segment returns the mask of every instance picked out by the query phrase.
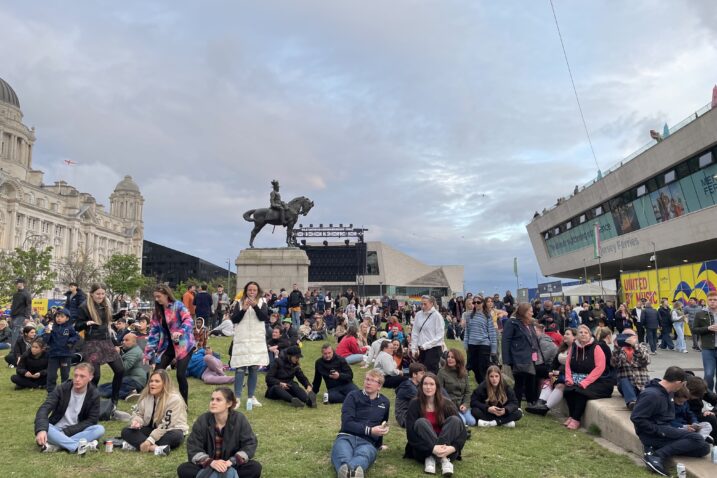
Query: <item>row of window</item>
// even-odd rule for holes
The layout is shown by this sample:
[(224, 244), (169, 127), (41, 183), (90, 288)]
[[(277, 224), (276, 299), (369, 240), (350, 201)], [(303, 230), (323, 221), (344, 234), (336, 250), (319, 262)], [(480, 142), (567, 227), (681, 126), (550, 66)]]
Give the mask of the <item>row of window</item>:
[(701, 153), (684, 161), (669, 171), (660, 174), (648, 180), (644, 183), (625, 192), (553, 228), (543, 233), (544, 239), (550, 239), (611, 211), (617, 211), (639, 198), (657, 191), (665, 186), (687, 177), (714, 164), (717, 150)]

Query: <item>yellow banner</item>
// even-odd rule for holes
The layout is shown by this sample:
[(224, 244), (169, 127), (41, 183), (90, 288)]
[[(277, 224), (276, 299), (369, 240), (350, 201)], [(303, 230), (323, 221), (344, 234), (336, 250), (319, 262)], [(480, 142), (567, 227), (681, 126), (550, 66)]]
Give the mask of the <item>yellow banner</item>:
[(48, 299), (37, 298), (32, 300), (32, 306), (33, 310), (37, 312), (40, 316), (44, 316), (48, 311)]
[(657, 274), (652, 270), (621, 274), (621, 283), (624, 300), (631, 309), (644, 297), (653, 304), (657, 308), (661, 298), (666, 297), (671, 303), (678, 299), (685, 303), (692, 297), (699, 301), (705, 299), (708, 292), (712, 290), (717, 290), (717, 261), (709, 261), (701, 263), (689, 264), (659, 269), (659, 286), (657, 279)]

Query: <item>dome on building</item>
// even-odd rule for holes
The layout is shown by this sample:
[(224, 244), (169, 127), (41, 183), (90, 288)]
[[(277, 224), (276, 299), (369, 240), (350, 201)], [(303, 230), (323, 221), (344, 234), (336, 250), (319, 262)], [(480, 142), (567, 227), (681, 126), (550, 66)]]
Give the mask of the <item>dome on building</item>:
[(130, 175), (126, 175), (117, 185), (114, 191), (117, 192), (127, 192), (140, 193), (139, 187), (134, 181)]
[(7, 103), (18, 108), (20, 108), (19, 100), (15, 92), (9, 84), (0, 77), (0, 102)]

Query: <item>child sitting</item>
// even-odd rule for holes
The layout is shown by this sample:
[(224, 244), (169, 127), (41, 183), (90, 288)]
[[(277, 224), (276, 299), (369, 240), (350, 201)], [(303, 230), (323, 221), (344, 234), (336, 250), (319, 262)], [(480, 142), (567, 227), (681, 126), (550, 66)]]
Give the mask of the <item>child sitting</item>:
[(710, 435), (713, 427), (707, 422), (699, 422), (696, 416), (690, 409), (688, 402), (690, 398), (690, 393), (685, 387), (674, 393), (675, 417), (670, 424), (674, 428), (684, 429), (691, 432), (696, 432), (703, 436), (709, 444), (715, 443)]

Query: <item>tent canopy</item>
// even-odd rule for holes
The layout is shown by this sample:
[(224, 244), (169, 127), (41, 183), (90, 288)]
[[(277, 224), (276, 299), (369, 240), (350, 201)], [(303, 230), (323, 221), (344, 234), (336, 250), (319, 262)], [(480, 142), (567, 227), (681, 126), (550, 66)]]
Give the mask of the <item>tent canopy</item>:
[(563, 287), (563, 296), (616, 296), (615, 281), (609, 282), (611, 281), (605, 281), (601, 287), (600, 283), (596, 282)]

